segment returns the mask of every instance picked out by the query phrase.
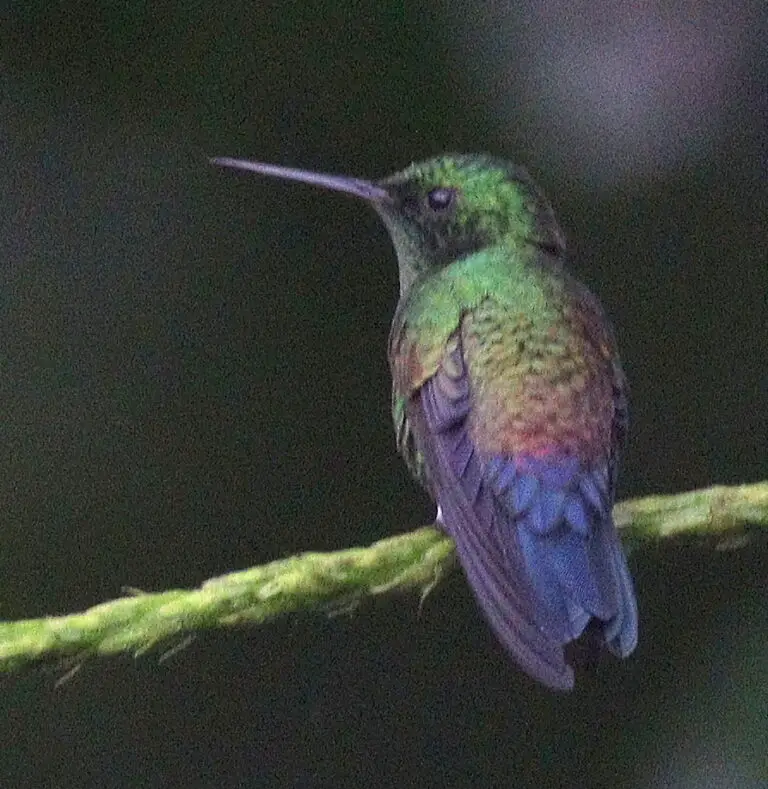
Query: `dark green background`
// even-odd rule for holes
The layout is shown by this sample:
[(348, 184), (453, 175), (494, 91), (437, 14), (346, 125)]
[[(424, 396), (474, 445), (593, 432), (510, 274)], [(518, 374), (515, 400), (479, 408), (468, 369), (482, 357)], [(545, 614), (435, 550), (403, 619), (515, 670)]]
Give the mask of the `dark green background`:
[[(396, 265), (386, 233), (367, 207), (339, 196), (213, 169), (205, 163), (210, 155), (239, 155), (336, 172), (377, 176), (443, 150), (487, 150), (528, 165), (551, 198), (570, 239), (579, 273), (598, 293), (615, 322), (631, 385), (633, 426), (620, 486), (626, 496), (767, 477), (768, 204), (764, 46), (746, 47), (727, 113), (707, 153), (610, 184), (590, 172), (564, 168), (531, 96), (514, 122), (498, 117), (487, 84), (476, 80), (459, 20), (445, 5), (384, 2), (369, 5), (217, 4), (81, 4), (64, 12), (4, 6), (0, 40), (0, 497), (1, 507), (0, 610), (6, 619), (77, 610), (117, 595), (124, 584), (151, 590), (196, 584), (209, 576), (303, 550), (363, 544), (425, 522), (434, 513), (397, 458), (390, 424), (386, 337), (397, 294)], [(714, 555), (672, 545), (633, 557), (642, 621), (641, 646), (625, 664), (606, 659), (582, 671), (574, 694), (555, 696), (523, 678), (489, 634), (459, 573), (431, 596), (418, 617), (415, 601), (389, 601), (333, 620), (307, 616), (243, 632), (207, 634), (164, 664), (152, 656), (89, 662), (68, 684), (54, 688), (60, 667), (4, 678), (0, 683), (0, 787), (635, 787), (768, 787), (768, 556), (764, 550)], [(512, 61), (496, 88), (515, 97), (521, 62)], [(526, 40), (526, 20), (521, 16), (516, 40)]]

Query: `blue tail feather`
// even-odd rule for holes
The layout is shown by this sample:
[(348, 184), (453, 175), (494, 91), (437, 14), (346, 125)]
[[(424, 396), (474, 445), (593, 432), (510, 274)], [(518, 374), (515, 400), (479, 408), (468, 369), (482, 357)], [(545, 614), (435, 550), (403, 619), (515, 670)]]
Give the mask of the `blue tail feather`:
[(587, 537), (590, 532), (591, 523), (587, 511), (587, 507), (585, 503), (578, 493), (571, 492), (568, 496), (563, 511), (563, 518), (573, 530), (583, 537)]
[[(526, 510), (516, 507), (521, 496), (507, 493), (505, 497), (510, 523), (514, 524), (514, 535), (508, 534), (507, 539), (517, 539), (524, 557), (527, 570), (540, 604), (537, 614), (541, 625), (554, 633), (578, 637), (592, 616), (603, 622), (606, 640), (619, 654), (627, 654), (636, 641), (636, 615), (631, 581), (611, 518), (610, 507), (601, 493), (608, 488), (609, 470), (607, 465), (574, 473), (572, 458), (564, 461), (565, 468), (558, 469), (555, 461), (525, 461), (526, 474), (518, 474), (518, 485), (523, 484), (527, 501), (531, 496), (530, 490), (536, 491)], [(568, 480), (565, 491), (558, 486), (564, 480)]]

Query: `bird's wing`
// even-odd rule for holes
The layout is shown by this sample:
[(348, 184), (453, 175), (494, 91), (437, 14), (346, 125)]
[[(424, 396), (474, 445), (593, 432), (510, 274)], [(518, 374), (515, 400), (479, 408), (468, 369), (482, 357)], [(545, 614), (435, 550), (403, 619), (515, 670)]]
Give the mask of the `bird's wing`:
[(395, 364), (395, 389), (405, 401), (405, 423), (429, 486), (441, 509), (445, 529), (455, 541), (463, 569), (483, 611), (498, 637), (526, 672), (555, 689), (571, 689), (574, 674), (565, 661), (563, 645), (578, 637), (592, 616), (604, 622), (604, 637), (612, 650), (623, 655), (631, 651), (636, 639), (636, 614), (631, 581), (611, 518), (613, 458), (587, 464), (571, 456), (529, 457), (484, 446), (482, 434), (472, 430), (471, 409), (478, 409), (479, 386), (474, 387), (462, 329), (453, 335), (438, 360), (433, 351), (420, 355), (418, 344), (401, 346), (400, 367)]

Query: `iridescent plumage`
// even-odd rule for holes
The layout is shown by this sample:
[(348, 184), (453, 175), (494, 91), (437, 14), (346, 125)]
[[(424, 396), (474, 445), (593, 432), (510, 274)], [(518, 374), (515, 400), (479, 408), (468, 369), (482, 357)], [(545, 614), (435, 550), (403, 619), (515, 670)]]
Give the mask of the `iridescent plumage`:
[(426, 487), (440, 508), (442, 526), (455, 540), (460, 561), (483, 612), (502, 643), (529, 674), (554, 688), (569, 689), (574, 677), (562, 647), (579, 637), (594, 618), (609, 649), (622, 657), (632, 652), (637, 640), (637, 613), (631, 579), (611, 517), (618, 456), (627, 428), (626, 386), (610, 326), (594, 296), (565, 270), (563, 239), (550, 206), (523, 170), (491, 157), (451, 155), (420, 163), (378, 182), (319, 175), (236, 160), (218, 160), (222, 164), (304, 181), (354, 194), (372, 203), (390, 231), (398, 256), (401, 295), (390, 335), (389, 356), (393, 379), (393, 414), (398, 446), (414, 476)]
[[(626, 387), (610, 327), (596, 299), (564, 270), (564, 247), (549, 207), (522, 171), (492, 160), (460, 157), (451, 161), (452, 176), (442, 172), (443, 160), (415, 166), (403, 176), (410, 185), (415, 180), (426, 195), (437, 185), (457, 190), (457, 200), (465, 199), (473, 180), (486, 181), (489, 168), (505, 178), (491, 181), (491, 190), (509, 190), (520, 196), (524, 207), (509, 226), (498, 218), (474, 250), (417, 278), (401, 300), (390, 337), (390, 359), (393, 375), (393, 412), (401, 449), (410, 467), (440, 505), (444, 529), (455, 539), (462, 567), (493, 629), (527, 672), (552, 687), (567, 689), (573, 685), (573, 670), (565, 663), (563, 645), (579, 637), (592, 617), (600, 622), (606, 643), (613, 652), (624, 657), (634, 649), (637, 638), (637, 615), (631, 580), (611, 516), (617, 462), (627, 425)], [(464, 211), (483, 213), (482, 187), (474, 186), (480, 197)]]

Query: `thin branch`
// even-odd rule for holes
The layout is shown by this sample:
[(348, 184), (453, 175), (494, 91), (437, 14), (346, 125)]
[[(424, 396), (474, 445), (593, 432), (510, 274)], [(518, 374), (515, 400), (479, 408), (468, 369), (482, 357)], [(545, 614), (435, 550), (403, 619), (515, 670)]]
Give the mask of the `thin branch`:
[[(309, 610), (331, 612), (346, 610), (367, 598), (405, 592), (425, 594), (456, 565), (452, 541), (433, 527), (422, 527), (412, 532), (385, 539), (364, 548), (354, 548), (331, 553), (306, 553), (208, 580), (200, 588), (147, 594), (139, 592), (98, 605), (82, 613), (0, 623), (0, 671), (11, 671), (41, 660), (70, 658), (75, 666), (87, 657), (127, 652), (137, 655), (159, 646), (172, 649), (197, 631), (266, 622), (286, 613)], [(614, 517), (627, 547), (634, 549), (674, 538), (688, 538), (713, 549), (730, 549), (768, 538), (768, 481), (749, 485), (711, 488), (669, 496), (655, 496), (623, 502), (615, 506)]]

